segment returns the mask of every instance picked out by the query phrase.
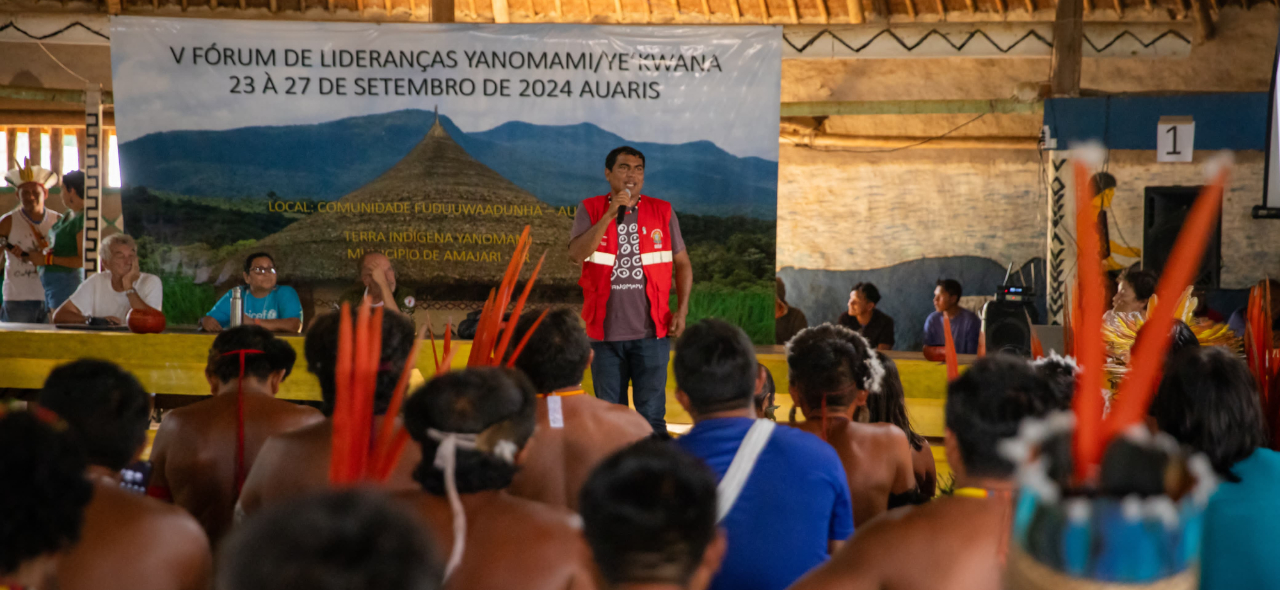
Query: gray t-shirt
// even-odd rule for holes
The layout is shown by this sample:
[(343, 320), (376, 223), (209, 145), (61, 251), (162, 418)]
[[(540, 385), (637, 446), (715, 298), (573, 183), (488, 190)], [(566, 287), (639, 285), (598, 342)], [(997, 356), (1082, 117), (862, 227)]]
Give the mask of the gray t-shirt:
[[(645, 280), (639, 247), (639, 233), (649, 233), (653, 228), (638, 228), (638, 209), (633, 207), (628, 209), (619, 232), (619, 244), (611, 279), (612, 288), (607, 305), (603, 327), (604, 341), (624, 341), (656, 337), (656, 328), (649, 312), (650, 307), (645, 287)], [(672, 210), (669, 226), (664, 234), (670, 236), (673, 256), (685, 250), (676, 215)], [(589, 230), (592, 224), (588, 214), (583, 207), (578, 207), (571, 233), (572, 239)], [(610, 211), (609, 218), (615, 218), (616, 213)]]

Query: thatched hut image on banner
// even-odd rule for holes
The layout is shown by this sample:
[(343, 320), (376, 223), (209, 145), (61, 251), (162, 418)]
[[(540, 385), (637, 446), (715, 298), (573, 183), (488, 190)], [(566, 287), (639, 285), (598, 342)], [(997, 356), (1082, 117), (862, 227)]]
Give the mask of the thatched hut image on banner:
[[(281, 282), (350, 283), (358, 273), (357, 264), (364, 251), (384, 252), (394, 263), (399, 283), (415, 287), (430, 299), (480, 300), (506, 265), (523, 228), (530, 225), (533, 242), (532, 255), (549, 252), (538, 282), (560, 291), (572, 289), (580, 270), (563, 254), (573, 220), (564, 210), (551, 206), (470, 156), (447, 132), (437, 117), (421, 141), (393, 167), (336, 201), (315, 204), (316, 210), (302, 219), (240, 251), (263, 250), (277, 258)], [(238, 277), (241, 261), (234, 255), (224, 262), (218, 283)]]

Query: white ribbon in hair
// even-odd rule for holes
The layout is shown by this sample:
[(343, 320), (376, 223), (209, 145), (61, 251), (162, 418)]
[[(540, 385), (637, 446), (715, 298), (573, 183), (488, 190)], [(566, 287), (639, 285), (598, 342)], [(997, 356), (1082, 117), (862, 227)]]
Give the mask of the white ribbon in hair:
[[(466, 537), (466, 515), (457, 490), (456, 481), (456, 466), (457, 450), (479, 450), (477, 442), (480, 435), (468, 433), (450, 433), (428, 428), (427, 436), (439, 443), (433, 465), (444, 472), (446, 493), (453, 517), (453, 525), (454, 541), (446, 567), (444, 579), (448, 579), (459, 564), (464, 553)], [(494, 446), (493, 455), (509, 463), (513, 463), (518, 449), (514, 443), (508, 440), (501, 440)]]

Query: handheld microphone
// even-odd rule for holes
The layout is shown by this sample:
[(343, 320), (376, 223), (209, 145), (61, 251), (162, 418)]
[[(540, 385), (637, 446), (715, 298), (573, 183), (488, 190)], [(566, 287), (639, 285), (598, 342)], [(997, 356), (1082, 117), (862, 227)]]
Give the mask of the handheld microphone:
[[(616, 221), (617, 226), (622, 227), (626, 210), (627, 206), (619, 206), (617, 210)], [(629, 197), (631, 193), (629, 189), (624, 189)]]

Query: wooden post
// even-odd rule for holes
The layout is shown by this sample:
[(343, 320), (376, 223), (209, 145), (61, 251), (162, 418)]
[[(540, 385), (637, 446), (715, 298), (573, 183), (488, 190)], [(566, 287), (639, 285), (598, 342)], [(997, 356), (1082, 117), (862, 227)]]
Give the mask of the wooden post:
[(78, 155), (77, 169), (84, 171), (86, 168), (87, 137), (85, 128), (82, 127), (75, 130), (77, 142), (77, 157)]
[(81, 153), (84, 163), (83, 169), (85, 174), (84, 216), (82, 251), (85, 274), (90, 275), (97, 271), (98, 255), (98, 246), (100, 242), (102, 212), (101, 208), (102, 190), (106, 184), (107, 170), (106, 161), (102, 156), (107, 150), (106, 136), (101, 124), (102, 118), (101, 90), (87, 90), (85, 94), (85, 128), (82, 133), (85, 139)]
[(37, 127), (27, 127), (28, 139), (28, 152), (26, 156), (34, 165), (43, 166), (41, 155), (42, 140), (41, 133), (41, 128)]
[(431, 22), (438, 23), (451, 23), (455, 22), (455, 4), (454, 0), (431, 0)]
[[(770, 22), (770, 17), (767, 2), (766, 0), (759, 0), (759, 5), (761, 12), (761, 22), (766, 24)], [(679, 13), (677, 0), (672, 0), (677, 9), (676, 15), (678, 18)]]
[(65, 173), (62, 159), (63, 130), (59, 127), (54, 127), (50, 133), (50, 140), (51, 164), (50, 169), (60, 176)]
[(510, 23), (510, 17), (509, 8), (507, 0), (492, 0), (492, 5), (495, 23)]
[(1192, 8), (1194, 13), (1197, 26), (1202, 42), (1213, 39), (1216, 35), (1215, 25), (1206, 0), (1191, 0)]
[(852, 24), (861, 24), (865, 22), (865, 17), (862, 4), (862, 0), (847, 0), (848, 11), (849, 15), (849, 22)]
[(1082, 0), (1059, 0), (1054, 27), (1054, 40), (1052, 52), (1051, 89), (1052, 96), (1061, 96), (1074, 97), (1079, 96), (1081, 75), (1083, 36), (1083, 9)]
[(6, 127), (6, 163), (5, 172), (18, 167), (18, 157), (16, 153), (16, 139), (19, 128), (13, 127)]

